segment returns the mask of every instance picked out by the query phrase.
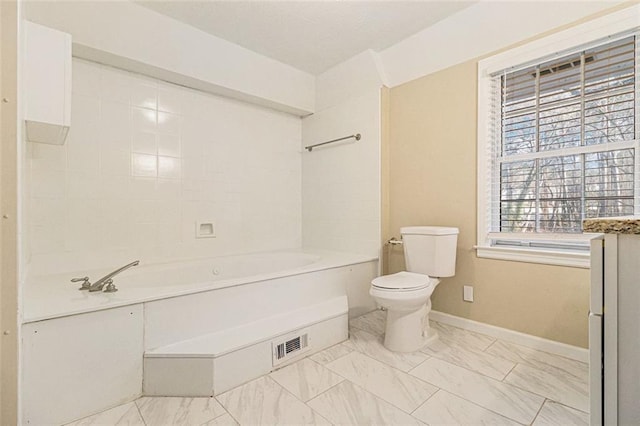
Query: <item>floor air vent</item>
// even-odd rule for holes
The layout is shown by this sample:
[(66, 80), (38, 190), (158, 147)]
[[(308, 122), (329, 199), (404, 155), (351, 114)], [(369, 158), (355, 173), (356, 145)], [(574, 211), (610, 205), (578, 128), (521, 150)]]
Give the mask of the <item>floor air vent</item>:
[(308, 332), (304, 331), (297, 335), (293, 336), (290, 335), (273, 342), (272, 344), (273, 350), (273, 367), (308, 350), (309, 348), (309, 341)]

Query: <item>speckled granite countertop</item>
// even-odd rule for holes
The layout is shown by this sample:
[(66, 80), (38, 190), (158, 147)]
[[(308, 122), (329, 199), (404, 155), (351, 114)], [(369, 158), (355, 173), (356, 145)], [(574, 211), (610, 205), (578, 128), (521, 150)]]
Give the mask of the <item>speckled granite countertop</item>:
[(627, 216), (625, 217), (618, 217), (596, 218), (587, 219), (583, 220), (583, 228), (584, 232), (595, 233), (633, 234), (640, 234), (640, 216)]

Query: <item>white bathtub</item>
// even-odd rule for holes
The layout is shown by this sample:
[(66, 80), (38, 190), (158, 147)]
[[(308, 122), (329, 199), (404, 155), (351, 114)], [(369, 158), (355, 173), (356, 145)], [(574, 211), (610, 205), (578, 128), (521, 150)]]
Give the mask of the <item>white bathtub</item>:
[(70, 282), (70, 278), (88, 276), (92, 282), (123, 265), (113, 264), (107, 268), (96, 270), (79, 270), (72, 272), (28, 277), (24, 292), (23, 323), (94, 311), (194, 293), (258, 282), (286, 276), (302, 274), (378, 260), (369, 256), (317, 250), (298, 250), (257, 253), (163, 263), (145, 264), (145, 259), (140, 259), (140, 265), (125, 271), (113, 278), (119, 292), (112, 293), (77, 291), (79, 285)]
[(272, 370), (273, 344), (279, 339), (308, 332), (310, 342), (308, 355), (347, 339), (347, 314), (357, 315), (375, 308), (368, 292), (370, 282), (377, 274), (377, 259), (367, 256), (321, 251), (298, 250), (222, 257), (157, 264), (141, 264), (113, 278), (120, 291), (112, 293), (77, 291), (78, 285), (68, 282), (73, 277), (89, 276), (92, 282), (121, 265), (115, 263), (106, 269), (33, 277), (25, 285), (22, 335), (22, 378), (23, 424), (66, 423), (145, 395), (188, 396), (218, 394)]

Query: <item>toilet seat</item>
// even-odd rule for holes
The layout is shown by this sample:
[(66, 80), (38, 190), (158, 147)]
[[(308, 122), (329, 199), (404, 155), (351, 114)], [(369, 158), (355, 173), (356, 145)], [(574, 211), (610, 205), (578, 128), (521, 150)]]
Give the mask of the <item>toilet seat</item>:
[(421, 290), (432, 285), (432, 279), (427, 275), (404, 271), (393, 274), (379, 277), (372, 280), (372, 287), (378, 290), (400, 292)]

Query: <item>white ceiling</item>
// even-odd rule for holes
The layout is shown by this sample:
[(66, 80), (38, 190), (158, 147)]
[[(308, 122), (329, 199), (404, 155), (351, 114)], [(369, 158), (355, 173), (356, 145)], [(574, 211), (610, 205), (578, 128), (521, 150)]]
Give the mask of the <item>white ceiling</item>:
[(470, 1), (445, 0), (437, 1), (432, 0), (412, 1), (397, 0), (375, 1), (304, 1), (273, 1), (269, 0), (239, 1), (200, 1), (184, 0), (158, 1), (138, 0), (138, 4), (266, 56), (313, 74), (319, 74), (333, 66), (367, 49), (382, 50), (415, 33), (475, 3)]

